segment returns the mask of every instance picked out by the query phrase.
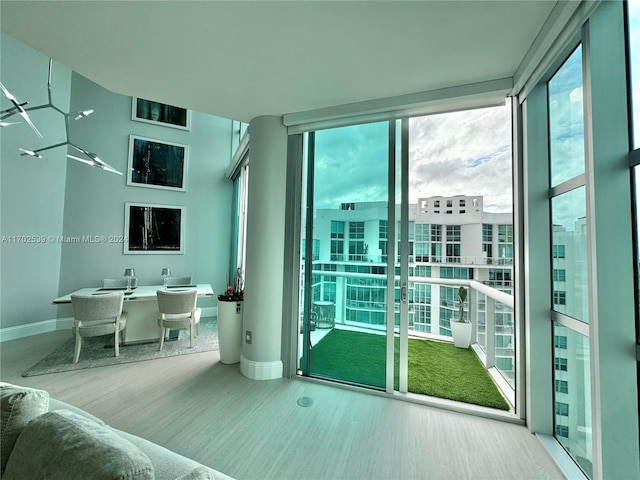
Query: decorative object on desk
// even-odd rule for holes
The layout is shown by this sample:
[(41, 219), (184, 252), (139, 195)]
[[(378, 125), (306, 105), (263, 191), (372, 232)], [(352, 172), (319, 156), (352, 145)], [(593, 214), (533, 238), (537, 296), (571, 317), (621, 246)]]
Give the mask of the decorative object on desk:
[(190, 130), (190, 111), (184, 108), (174, 106), (135, 97), (132, 97), (132, 120), (159, 125), (186, 130)]
[(464, 320), (464, 303), (467, 297), (467, 292), (464, 286), (461, 286), (458, 291), (458, 307), (459, 311), (457, 321), (453, 317), (450, 321), (451, 331), (455, 346), (459, 348), (468, 348), (471, 342), (472, 328), (472, 324)]
[[(73, 143), (69, 139), (69, 120), (73, 117), (76, 121), (88, 116), (93, 113), (92, 109), (74, 112), (66, 112), (53, 104), (52, 99), (51, 82), (53, 62), (50, 58), (49, 64), (47, 88), (48, 102), (45, 104), (24, 108), (28, 102), (20, 102), (16, 98), (5, 86), (0, 83), (0, 88), (5, 96), (14, 106), (0, 112), (0, 126), (4, 127), (11, 124), (4, 121), (18, 113), (38, 136), (43, 139), (42, 135), (33, 123), (27, 112), (30, 111), (44, 109), (50, 109), (60, 114), (64, 117), (65, 134), (65, 141), (41, 148), (31, 150), (20, 148), (21, 156), (31, 156), (40, 159), (44, 159), (41, 152), (65, 146), (67, 151), (66, 157), (88, 165), (93, 166), (112, 173), (123, 175), (122, 173), (99, 158), (96, 154), (85, 149)], [(70, 147), (73, 149), (74, 153), (83, 155), (85, 159), (68, 153)]]
[(74, 317), (74, 323), (72, 329), (75, 339), (75, 346), (73, 358), (73, 364), (78, 363), (83, 337), (91, 337), (114, 334), (114, 342), (115, 357), (119, 356), (120, 332), (122, 332), (122, 341), (126, 341), (125, 332), (127, 321), (127, 314), (123, 310), (124, 292), (114, 292), (99, 296), (87, 295), (71, 295), (71, 300)]
[(220, 345), (220, 362), (226, 364), (234, 364), (240, 362), (241, 351), (242, 347), (242, 334), (243, 314), (244, 284), (242, 273), (242, 268), (237, 268), (234, 284), (227, 286), (226, 290), (218, 295), (218, 333)]
[(161, 329), (159, 340), (159, 350), (163, 349), (165, 335), (169, 334), (169, 329), (177, 329), (188, 328), (190, 333), (190, 347), (193, 348), (195, 335), (199, 333), (199, 324), (202, 311), (196, 306), (198, 293), (196, 289), (190, 289), (179, 291), (170, 291), (158, 290), (157, 295), (158, 309), (159, 313), (158, 320), (158, 325)]
[(185, 207), (150, 204), (143, 204), (125, 203), (125, 229), (124, 254), (184, 254), (184, 215)]
[(130, 135), (128, 165), (127, 185), (171, 190), (186, 191), (186, 175), (188, 159), (188, 146), (181, 144)]
[(126, 268), (124, 272), (124, 276), (127, 277), (127, 292), (131, 292), (132, 277), (135, 277), (135, 269), (131, 268)]
[(167, 287), (167, 276), (168, 278), (171, 274), (171, 269), (169, 268), (163, 268), (161, 274), (161, 275), (163, 278), (163, 288), (166, 289)]
[(166, 340), (162, 351), (158, 351), (158, 342), (124, 345), (120, 346), (120, 354), (117, 358), (113, 354), (113, 336), (89, 337), (84, 339), (82, 347), (82, 356), (77, 364), (70, 363), (74, 348), (74, 338), (64, 341), (57, 349), (38, 362), (21, 375), (25, 377), (55, 373), (136, 362), (190, 354), (214, 351), (218, 350), (218, 337), (215, 317), (206, 317), (201, 319), (200, 326), (200, 335), (195, 339), (194, 348), (189, 348), (189, 332), (185, 330), (179, 330), (179, 338), (175, 341)]

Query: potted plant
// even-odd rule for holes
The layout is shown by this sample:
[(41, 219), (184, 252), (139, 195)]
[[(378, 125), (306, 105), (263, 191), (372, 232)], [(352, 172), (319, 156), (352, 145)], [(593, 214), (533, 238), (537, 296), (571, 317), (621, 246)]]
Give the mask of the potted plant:
[(467, 297), (467, 291), (465, 287), (461, 286), (458, 291), (459, 311), (458, 318), (456, 319), (452, 318), (450, 322), (452, 335), (455, 346), (461, 348), (467, 348), (471, 345), (472, 324), (464, 320), (464, 303)]
[(240, 358), (242, 345), (242, 331), (243, 315), (244, 285), (242, 274), (242, 270), (238, 267), (234, 283), (235, 284), (227, 286), (225, 290), (218, 295), (218, 308), (217, 321), (220, 361), (224, 364), (234, 364), (240, 362)]

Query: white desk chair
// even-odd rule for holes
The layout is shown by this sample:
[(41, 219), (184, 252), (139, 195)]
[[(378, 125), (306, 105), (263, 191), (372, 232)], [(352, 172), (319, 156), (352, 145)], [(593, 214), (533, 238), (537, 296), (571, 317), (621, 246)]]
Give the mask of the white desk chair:
[(122, 341), (125, 342), (127, 315), (122, 311), (123, 305), (124, 293), (122, 291), (98, 295), (71, 295), (71, 300), (74, 317), (74, 323), (72, 329), (75, 339), (75, 347), (73, 363), (78, 363), (83, 337), (97, 336), (114, 334), (114, 340), (115, 356), (119, 356), (120, 332), (122, 331)]
[(165, 335), (168, 333), (166, 329), (189, 328), (190, 332), (190, 347), (193, 347), (194, 339), (194, 331), (199, 335), (199, 325), (201, 314), (201, 309), (196, 307), (197, 297), (197, 289), (188, 289), (190, 290), (176, 291), (157, 290), (157, 296), (158, 308), (159, 312), (158, 323), (161, 329), (159, 351), (163, 349)]

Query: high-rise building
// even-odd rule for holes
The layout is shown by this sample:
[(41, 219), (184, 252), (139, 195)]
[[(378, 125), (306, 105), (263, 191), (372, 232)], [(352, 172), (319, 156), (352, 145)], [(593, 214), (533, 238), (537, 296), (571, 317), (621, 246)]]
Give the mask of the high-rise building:
[[(492, 213), (484, 210), (482, 196), (459, 196), (449, 197), (437, 196), (419, 199), (417, 203), (409, 204), (409, 279), (408, 292), (409, 335), (451, 340), (450, 320), (458, 313), (457, 286), (439, 284), (437, 279), (473, 280), (511, 295), (513, 291), (513, 226), (511, 213)], [(336, 323), (348, 326), (384, 330), (386, 323), (386, 285), (388, 242), (387, 206), (385, 202), (354, 202), (340, 204), (338, 209), (318, 209), (314, 221), (313, 255), (313, 301), (333, 304)], [(496, 365), (511, 383), (514, 378), (514, 329), (512, 308), (495, 304), (495, 327)], [(477, 344), (485, 345), (486, 303), (483, 298), (473, 298)], [(395, 324), (399, 325), (400, 284), (395, 281)], [(398, 221), (395, 251), (399, 252), (400, 230)], [(395, 275), (400, 274), (398, 258)], [(401, 215), (397, 206), (396, 219)]]

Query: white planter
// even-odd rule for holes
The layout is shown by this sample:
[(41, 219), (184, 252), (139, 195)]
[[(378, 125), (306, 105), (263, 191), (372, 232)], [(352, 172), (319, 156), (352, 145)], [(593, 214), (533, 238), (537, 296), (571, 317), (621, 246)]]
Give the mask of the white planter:
[(467, 348), (471, 345), (472, 328), (472, 324), (469, 322), (459, 322), (455, 319), (451, 319), (450, 322), (452, 335), (454, 342), (454, 346), (461, 348)]
[(220, 361), (224, 364), (232, 364), (239, 363), (241, 354), (242, 344), (243, 301), (233, 301), (231, 302), (218, 300), (218, 313), (217, 320)]

